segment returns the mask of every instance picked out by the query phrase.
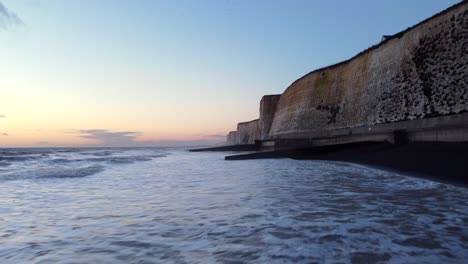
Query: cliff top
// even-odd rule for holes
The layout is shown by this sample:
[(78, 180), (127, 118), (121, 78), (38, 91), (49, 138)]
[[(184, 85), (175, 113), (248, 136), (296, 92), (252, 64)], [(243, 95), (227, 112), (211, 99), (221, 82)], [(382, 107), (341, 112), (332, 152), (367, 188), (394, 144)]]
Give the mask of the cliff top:
[(358, 57), (378, 48), (384, 45), (388, 42), (394, 39), (403, 37), (406, 33), (417, 27), (426, 23), (434, 19), (452, 11), (463, 5), (468, 4), (468, 0), (463, 0), (463, 1), (435, 14), (432, 16), (402, 31), (392, 35), (385, 35), (385, 38), (381, 42), (370, 47), (364, 50), (352, 57), (346, 60), (327, 66), (314, 70), (306, 74), (293, 82), (290, 86), (294, 85), (295, 83), (312, 74), (318, 72), (337, 67), (347, 63)]
[(259, 121), (259, 119), (255, 119), (253, 120), (247, 121), (238, 123), (238, 125), (243, 124), (245, 124), (253, 122)]

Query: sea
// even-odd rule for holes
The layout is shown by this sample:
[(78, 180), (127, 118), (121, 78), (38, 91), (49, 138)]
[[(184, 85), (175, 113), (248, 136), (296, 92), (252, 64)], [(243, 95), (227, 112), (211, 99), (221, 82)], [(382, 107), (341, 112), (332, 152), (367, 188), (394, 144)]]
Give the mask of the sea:
[(58, 149), (0, 149), (0, 263), (293, 263), (468, 263), (468, 189), (361, 165), (342, 162), (280, 159), (225, 161), (223, 156), (233, 153), (189, 152), (182, 148), (62, 148)]

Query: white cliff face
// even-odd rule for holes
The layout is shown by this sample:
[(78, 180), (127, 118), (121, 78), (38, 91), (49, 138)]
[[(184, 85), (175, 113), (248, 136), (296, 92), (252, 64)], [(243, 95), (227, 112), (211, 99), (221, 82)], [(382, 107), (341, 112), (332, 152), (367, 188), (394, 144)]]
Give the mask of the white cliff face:
[(258, 119), (247, 122), (239, 123), (237, 127), (236, 138), (236, 144), (254, 144), (256, 139), (257, 141), (259, 138), (259, 134)]
[(260, 118), (249, 122), (239, 123), (235, 132), (228, 137), (228, 141), (237, 144), (253, 144), (255, 140), (284, 139), (299, 137), (306, 138), (324, 137), (339, 129), (346, 128), (355, 128), (404, 121), (416, 120), (468, 112), (468, 2), (464, 1), (407, 30), (387, 38), (378, 45), (367, 50), (344, 62), (311, 72), (290, 85), (283, 94), (264, 96), (260, 103)]
[(349, 61), (313, 72), (294, 82), (281, 96), (273, 120), (269, 136), (271, 138), (287, 138), (296, 133), (313, 137), (321, 136), (327, 130), (412, 120), (454, 114), (468, 111), (468, 3), (466, 2), (420, 24), (406, 32), (384, 42), (378, 46), (360, 54)]
[(281, 95), (265, 95), (267, 96), (263, 96), (260, 102), (260, 106), (259, 131), (260, 135), (259, 136), (260, 140), (265, 140), (269, 138), (269, 134), (270, 130), (279, 100)]
[(235, 131), (231, 131), (227, 136), (227, 140), (226, 140), (228, 145), (232, 145), (236, 144), (237, 138), (237, 132)]
[(228, 145), (243, 144), (254, 144), (256, 140), (263, 140), (268, 139), (270, 129), (279, 99), (281, 95), (268, 95), (263, 97), (260, 103), (260, 118), (252, 121), (239, 123), (237, 126), (237, 130), (229, 132), (226, 139)]

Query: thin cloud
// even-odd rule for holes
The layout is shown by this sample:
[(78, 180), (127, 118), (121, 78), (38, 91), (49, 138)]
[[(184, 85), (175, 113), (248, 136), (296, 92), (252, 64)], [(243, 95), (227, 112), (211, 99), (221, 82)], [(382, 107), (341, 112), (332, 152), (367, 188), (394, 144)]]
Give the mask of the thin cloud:
[(0, 118), (6, 118), (8, 116), (1, 114), (0, 113)]
[(8, 136), (10, 134), (6, 133), (0, 133), (1, 136)]
[(11, 27), (16, 26), (24, 25), (24, 23), (19, 16), (15, 13), (7, 9), (1, 1), (0, 4), (0, 29), (7, 29)]
[(127, 131), (117, 132), (113, 132), (108, 130), (102, 129), (90, 129), (88, 130), (66, 130), (65, 133), (74, 133), (79, 134), (78, 137), (97, 141), (98, 145), (109, 146), (130, 146), (135, 145), (136, 141), (135, 140), (142, 132)]
[(203, 138), (199, 140), (174, 140), (168, 139), (154, 140), (138, 141), (137, 138), (143, 133), (134, 131), (112, 131), (105, 129), (68, 129), (63, 131), (63, 133), (70, 134), (76, 134), (77, 137), (93, 140), (95, 143), (88, 144), (85, 146), (100, 147), (173, 147), (206, 146), (213, 146), (213, 144), (220, 142), (220, 137), (225, 138), (225, 135), (198, 135)]
[(219, 139), (223, 138), (222, 139), (226, 138), (226, 135), (220, 134), (193, 134), (193, 136), (200, 137), (207, 139)]
[(221, 142), (206, 139), (204, 140), (172, 140), (168, 139), (166, 140), (161, 140), (145, 141), (139, 142), (139, 144), (134, 146), (147, 147), (209, 147), (217, 145)]
[(211, 135), (207, 135), (204, 137), (209, 138), (224, 138), (222, 139), (226, 138), (226, 135), (220, 134), (213, 134)]

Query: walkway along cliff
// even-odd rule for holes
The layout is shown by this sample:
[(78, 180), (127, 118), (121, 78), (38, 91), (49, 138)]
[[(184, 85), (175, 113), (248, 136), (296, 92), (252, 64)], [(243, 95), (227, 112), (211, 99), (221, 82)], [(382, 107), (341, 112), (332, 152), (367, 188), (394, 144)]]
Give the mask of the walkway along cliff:
[(294, 82), (280, 95), (268, 95), (261, 98), (259, 119), (237, 124), (237, 131), (231, 131), (227, 137), (227, 145), (255, 144), (260, 149), (280, 150), (298, 148), (337, 145), (351, 146), (360, 142), (386, 142), (392, 144), (415, 142), (468, 142), (468, 1), (463, 1), (397, 34), (383, 38), (382, 42), (358, 54), (349, 60), (310, 72)]

